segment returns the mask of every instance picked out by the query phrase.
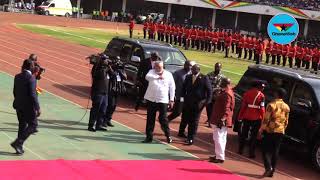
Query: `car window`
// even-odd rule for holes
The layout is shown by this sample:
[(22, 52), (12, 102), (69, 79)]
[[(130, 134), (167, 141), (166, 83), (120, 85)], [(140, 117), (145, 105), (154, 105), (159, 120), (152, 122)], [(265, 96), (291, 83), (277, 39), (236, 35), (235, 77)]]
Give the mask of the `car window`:
[(132, 56), (136, 56), (140, 58), (141, 61), (143, 58), (143, 51), (141, 47), (134, 47), (133, 51)]
[(267, 83), (267, 85), (265, 89), (264, 94), (271, 99), (273, 99), (273, 92), (275, 88), (282, 88), (286, 90), (287, 94), (285, 98), (285, 101), (288, 102), (290, 97), (290, 96), (293, 86), (294, 83), (293, 82), (290, 78), (279, 75), (280, 76), (275, 75), (275, 76), (268, 78)]
[(287, 95), (285, 100), (288, 101), (293, 87), (294, 82), (293, 80), (289, 78), (279, 74), (275, 74), (271, 75), (265, 72), (248, 69), (241, 79), (239, 83), (235, 88), (237, 92), (241, 95), (245, 92), (252, 87), (252, 84), (254, 81), (261, 80), (266, 82), (266, 86), (264, 90), (264, 93), (266, 97), (267, 102), (271, 101), (274, 97), (273, 96), (273, 90), (276, 88), (283, 88), (287, 91), (288, 95)]
[(122, 42), (118, 40), (112, 40), (108, 45), (106, 51), (105, 49), (105, 54), (109, 56), (116, 57), (116, 56), (120, 56), (120, 54), (122, 47), (123, 42)]
[(120, 53), (120, 59), (123, 61), (127, 61), (131, 58), (132, 48), (133, 47), (132, 44), (126, 43), (125, 43)]
[(299, 83), (295, 88), (292, 98), (292, 104), (295, 105), (302, 105), (298, 103), (305, 102), (311, 102), (311, 105), (313, 105), (315, 104), (315, 100), (313, 94), (313, 92), (311, 88), (305, 84)]
[(179, 51), (177, 50), (159, 49), (147, 49), (145, 52), (145, 57), (148, 58), (150, 57), (152, 52), (158, 52), (160, 56), (164, 62), (165, 65), (176, 65), (183, 66), (186, 59), (184, 55)]

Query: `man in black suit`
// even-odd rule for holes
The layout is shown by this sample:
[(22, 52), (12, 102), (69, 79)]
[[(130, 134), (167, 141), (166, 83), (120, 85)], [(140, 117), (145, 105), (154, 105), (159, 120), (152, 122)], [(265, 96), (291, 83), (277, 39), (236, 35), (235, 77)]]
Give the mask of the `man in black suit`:
[(41, 113), (38, 99), (36, 89), (36, 79), (32, 74), (34, 70), (34, 62), (30, 59), (23, 61), (22, 72), (16, 75), (14, 81), (14, 91), (13, 89), (14, 99), (13, 106), (17, 113), (19, 124), (18, 135), (17, 139), (10, 145), (16, 150), (16, 153), (20, 155), (24, 153), (23, 146), (24, 143), (27, 138), (36, 131), (37, 125), (37, 117), (39, 117)]
[[(178, 137), (182, 137), (187, 138), (186, 144), (191, 145), (194, 143), (194, 138), (197, 132), (198, 125), (200, 116), (202, 110), (210, 101), (212, 97), (212, 89), (208, 79), (206, 76), (200, 73), (200, 67), (197, 63), (191, 69), (192, 73), (191, 75), (187, 75), (182, 88), (181, 99), (184, 103), (182, 115), (182, 119), (180, 125)], [(184, 132), (188, 124), (188, 136), (185, 135)]]
[(154, 62), (159, 61), (161, 61), (161, 59), (158, 53), (157, 52), (153, 52), (152, 54), (151, 52), (151, 57), (146, 59), (145, 60), (140, 62), (140, 63), (137, 75), (137, 84), (139, 88), (139, 91), (137, 97), (135, 108), (135, 109), (137, 112), (143, 100), (148, 86), (148, 82), (145, 78), (148, 73), (153, 67)]

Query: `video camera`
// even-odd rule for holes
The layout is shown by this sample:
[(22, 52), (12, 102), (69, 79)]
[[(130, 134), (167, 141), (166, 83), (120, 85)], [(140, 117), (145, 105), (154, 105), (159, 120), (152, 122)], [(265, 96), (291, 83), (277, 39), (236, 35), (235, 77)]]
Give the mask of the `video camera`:
[(46, 69), (42, 67), (37, 63), (35, 63), (35, 69), (36, 75), (36, 79), (39, 80), (41, 79), (41, 76), (44, 72), (45, 74)]
[(95, 54), (91, 55), (85, 59), (89, 59), (89, 63), (97, 67), (106, 68), (109, 66), (113, 69), (115, 70), (118, 69), (123, 69), (124, 67), (124, 63), (121, 61), (119, 56), (115, 57), (110, 57), (102, 53), (100, 54)]

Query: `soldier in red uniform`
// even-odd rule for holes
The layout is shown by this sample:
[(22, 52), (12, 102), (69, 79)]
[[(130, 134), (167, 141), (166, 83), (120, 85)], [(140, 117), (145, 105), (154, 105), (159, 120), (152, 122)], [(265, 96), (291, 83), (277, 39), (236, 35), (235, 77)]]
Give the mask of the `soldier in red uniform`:
[(296, 65), (298, 69), (301, 67), (301, 63), (304, 57), (305, 53), (304, 44), (301, 43), (299, 44), (298, 45), (296, 53), (296, 60), (295, 58), (296, 62)]
[(174, 40), (174, 36), (176, 29), (175, 25), (172, 24), (170, 30), (170, 44), (173, 44)]
[(294, 59), (296, 55), (296, 51), (297, 51), (295, 43), (291, 43), (291, 46), (289, 48), (288, 59), (289, 57), (289, 67), (292, 68), (293, 66), (293, 59)]
[(225, 34), (224, 30), (220, 30), (219, 35), (219, 39), (218, 50), (223, 51), (224, 51), (224, 49), (225, 45), (224, 47)]
[(210, 31), (206, 28), (204, 32), (204, 36), (205, 40), (204, 39), (205, 43), (204, 48), (205, 51), (209, 51), (210, 53), (209, 46), (210, 48), (210, 43), (211, 31)]
[(165, 23), (167, 24), (163, 25), (165, 26), (164, 34), (166, 43), (169, 43), (170, 27), (171, 29), (170, 24)]
[(199, 27), (198, 34), (198, 45), (197, 50), (203, 50), (204, 48), (204, 30), (200, 28)]
[(249, 59), (247, 60), (252, 60), (252, 58), (254, 51), (254, 47), (256, 43), (256, 39), (253, 35), (251, 38), (251, 41), (249, 41)]
[(143, 27), (144, 40), (145, 39), (147, 38), (147, 34), (149, 27), (149, 20), (148, 19), (144, 22)]
[(185, 28), (181, 25), (180, 29), (179, 27), (178, 38), (179, 46), (182, 46), (182, 43), (183, 41)]
[(236, 34), (235, 37), (235, 50), (236, 54), (240, 53), (238, 52), (238, 48), (241, 36), (238, 32), (234, 33)]
[(273, 46), (273, 45), (270, 39), (268, 39), (266, 45), (265, 53), (266, 55), (266, 64), (269, 64), (270, 57)]
[(282, 50), (282, 55), (283, 63), (283, 67), (287, 66), (286, 65), (287, 59), (289, 53), (290, 47), (289, 45), (283, 45)]
[(192, 49), (194, 49), (197, 43), (198, 32), (196, 28), (194, 27), (192, 27), (191, 34), (191, 45)]
[(276, 61), (277, 53), (277, 48), (278, 44), (274, 42), (271, 50), (272, 60), (271, 64), (274, 65), (275, 65)]
[(309, 70), (310, 66), (310, 62), (312, 61), (313, 53), (312, 47), (309, 43), (305, 49), (305, 55), (303, 61), (303, 65), (301, 66), (305, 67), (306, 70)]
[(225, 58), (228, 58), (230, 49), (233, 41), (231, 33), (230, 33), (226, 36), (225, 37), (224, 41), (225, 47)]
[(255, 60), (256, 64), (260, 64), (260, 63), (262, 60), (262, 56), (264, 49), (264, 45), (262, 39), (259, 39), (256, 44), (255, 49)]
[(134, 26), (135, 24), (133, 19), (131, 19), (129, 25), (129, 35), (131, 39), (132, 37)]
[(237, 48), (238, 56), (238, 58), (241, 58), (242, 56), (242, 52), (244, 47), (245, 41), (244, 35), (242, 34), (241, 33), (240, 38)]
[(191, 42), (191, 33), (192, 29), (186, 28), (185, 31), (184, 42), (185, 50), (188, 50), (190, 46)]
[(281, 44), (277, 44), (277, 48), (276, 46), (277, 52), (277, 65), (279, 66), (281, 62), (282, 50), (282, 45)]
[(157, 28), (157, 24), (153, 22), (150, 26), (149, 33), (149, 39), (155, 39), (155, 35)]
[(160, 23), (157, 23), (157, 40), (160, 41), (161, 39), (161, 35), (162, 37), (163, 31), (162, 22), (158, 22)]
[(201, 39), (202, 33), (200, 28), (195, 29), (197, 30), (196, 45), (196, 49), (199, 50), (201, 45)]
[(255, 150), (258, 132), (261, 126), (261, 122), (264, 117), (265, 109), (265, 97), (263, 93), (263, 92), (265, 85), (263, 82), (259, 81), (253, 83), (253, 87), (246, 92), (244, 93), (240, 110), (238, 120), (239, 121), (243, 123), (242, 129), (237, 131), (240, 132), (239, 153), (239, 154), (243, 154), (243, 151), (245, 146), (246, 140), (248, 136), (250, 130), (249, 151), (249, 157), (251, 158), (255, 158)]
[(237, 34), (236, 33), (232, 33), (231, 37), (232, 35), (232, 39), (231, 52), (234, 53), (235, 51), (235, 47), (237, 36)]
[(176, 25), (176, 26), (173, 33), (174, 37), (174, 45), (177, 45), (178, 41), (178, 37), (180, 29), (180, 25)]
[(211, 40), (213, 48), (213, 53), (217, 52), (216, 51), (219, 39), (218, 31), (216, 29), (212, 34), (212, 42)]
[(318, 70), (319, 63), (320, 57), (320, 52), (318, 47), (316, 46), (313, 50), (313, 55), (312, 64), (312, 68), (314, 73), (317, 74)]
[(249, 48), (249, 44), (251, 41), (251, 37), (247, 35), (244, 42), (244, 59), (247, 59), (248, 55)]

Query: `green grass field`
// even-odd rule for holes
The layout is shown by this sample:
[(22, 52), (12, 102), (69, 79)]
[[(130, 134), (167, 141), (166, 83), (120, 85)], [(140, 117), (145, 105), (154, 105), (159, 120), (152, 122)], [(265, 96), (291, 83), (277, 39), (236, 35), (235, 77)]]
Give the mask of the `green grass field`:
[[(106, 30), (102, 29), (82, 28), (58, 27), (38, 25), (26, 24), (18, 24), (17, 26), (22, 29), (30, 31), (34, 33), (43, 34), (69, 42), (83, 45), (84, 46), (98, 48), (104, 50), (107, 44), (112, 38), (116, 36), (123, 37), (127, 37), (129, 33), (125, 30), (116, 30), (112, 29)], [(213, 70), (213, 67), (216, 62), (219, 62), (223, 64), (223, 73), (232, 80), (233, 84), (235, 84), (240, 80), (241, 76), (252, 62), (241, 60), (236, 59), (238, 58), (224, 58), (224, 53), (211, 53), (192, 50), (184, 50), (180, 48), (188, 59), (195, 61), (201, 65), (201, 69), (203, 73), (207, 73)], [(134, 32), (134, 38), (142, 38), (142, 32)], [(237, 55), (233, 54), (231, 55), (235, 57)]]

